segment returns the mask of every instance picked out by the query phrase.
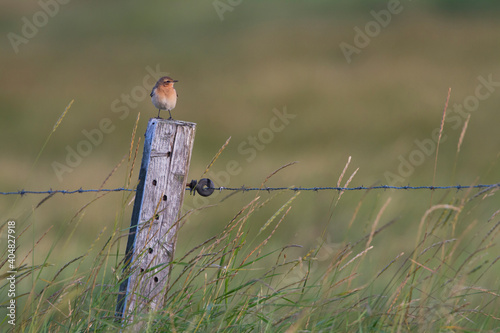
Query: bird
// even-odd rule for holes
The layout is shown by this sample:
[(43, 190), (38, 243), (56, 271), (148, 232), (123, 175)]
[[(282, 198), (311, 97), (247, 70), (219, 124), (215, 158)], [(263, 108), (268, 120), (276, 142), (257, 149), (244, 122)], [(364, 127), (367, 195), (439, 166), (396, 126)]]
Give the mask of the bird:
[(176, 105), (177, 97), (177, 93), (174, 87), (174, 83), (179, 81), (175, 80), (168, 76), (164, 76), (159, 79), (153, 88), (150, 95), (153, 104), (158, 110), (158, 118), (160, 118), (160, 110), (167, 110), (169, 113), (169, 120), (172, 120), (171, 111)]

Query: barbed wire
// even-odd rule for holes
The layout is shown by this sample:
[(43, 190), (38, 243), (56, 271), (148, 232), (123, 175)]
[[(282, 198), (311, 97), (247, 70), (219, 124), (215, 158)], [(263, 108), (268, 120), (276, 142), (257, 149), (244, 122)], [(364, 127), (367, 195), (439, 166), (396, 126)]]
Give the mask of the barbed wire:
[(0, 192), (0, 195), (21, 195), (21, 196), (29, 194), (58, 194), (56, 193), (67, 194), (85, 193), (94, 192), (116, 192), (127, 191), (132, 192), (137, 190), (135, 189), (122, 188), (108, 189), (83, 189), (81, 188), (76, 190), (52, 190), (52, 189), (41, 191), (27, 190), (23, 190), (7, 192)]
[(212, 189), (216, 190), (245, 191), (277, 191), (281, 190), (302, 191), (319, 191), (326, 190), (345, 191), (368, 190), (378, 190), (382, 189), (386, 190), (390, 189), (399, 190), (418, 190), (422, 189), (433, 190), (439, 190), (454, 189), (458, 190), (467, 189), (479, 189), (500, 187), (500, 183), (495, 184), (462, 185), (442, 186), (393, 186), (389, 185), (369, 186), (345, 187), (297, 187), (293, 186), (289, 187), (263, 187), (259, 188), (255, 187), (247, 187), (243, 186), (238, 188), (224, 187), (217, 187)]
[[(296, 192), (299, 191), (312, 191), (316, 192), (328, 190), (341, 191), (374, 190), (447, 190), (454, 189), (458, 191), (468, 189), (487, 189), (500, 187), (500, 183), (494, 184), (461, 185), (441, 186), (412, 186), (408, 185), (404, 186), (394, 186), (388, 185), (368, 186), (346, 187), (330, 186), (332, 187), (298, 187), (294, 186), (284, 187), (248, 187), (244, 186), (236, 187), (226, 187), (222, 186), (218, 187), (205, 187), (205, 189), (222, 192), (223, 191), (240, 191), (244, 192), (251, 191), (265, 191), (269, 192), (274, 191), (281, 191), (288, 190)], [(72, 194), (104, 192), (120, 192), (124, 191), (133, 192), (137, 189), (131, 189), (121, 187), (123, 188), (105, 189), (85, 189), (81, 188), (76, 190), (52, 190), (52, 189), (40, 191), (30, 190), (23, 190), (7, 192), (0, 191), (0, 195), (13, 195), (44, 194), (51, 195), (60, 193), (61, 194)], [(193, 191), (194, 188), (186, 187), (186, 190)]]

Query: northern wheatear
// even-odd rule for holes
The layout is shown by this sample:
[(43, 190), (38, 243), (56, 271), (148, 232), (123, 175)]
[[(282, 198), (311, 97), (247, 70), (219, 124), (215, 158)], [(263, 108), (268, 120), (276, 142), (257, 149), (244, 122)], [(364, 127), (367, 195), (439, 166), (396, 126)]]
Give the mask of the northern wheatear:
[(150, 95), (153, 104), (158, 110), (158, 119), (161, 110), (167, 110), (170, 116), (169, 119), (173, 119), (170, 112), (176, 106), (177, 96), (176, 90), (174, 88), (174, 83), (179, 81), (171, 78), (167, 76), (160, 78), (154, 86)]

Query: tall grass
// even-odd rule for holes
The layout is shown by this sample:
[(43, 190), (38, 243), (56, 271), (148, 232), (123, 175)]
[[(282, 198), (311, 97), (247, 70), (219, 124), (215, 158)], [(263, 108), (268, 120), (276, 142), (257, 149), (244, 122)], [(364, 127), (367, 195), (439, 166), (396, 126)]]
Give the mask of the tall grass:
[[(86, 252), (58, 266), (50, 279), (41, 274), (50, 265), (53, 246), (47, 253), (39, 249), (39, 244), (48, 231), (30, 241), (30, 220), (19, 221), (17, 243), (32, 244), (29, 254), (42, 251), (42, 260), (30, 262), (18, 257), (16, 326), (10, 326), (2, 315), (1, 331), (32, 332), (80, 332), (131, 331), (139, 329), (145, 332), (320, 332), (458, 332), (497, 331), (500, 324), (498, 262), (499, 209), (483, 216), (492, 208), (498, 187), (479, 191), (449, 192), (436, 204), (423, 211), (419, 220), (409, 222), (418, 224), (418, 230), (404, 251), (391, 252), (388, 242), (395, 241), (390, 229), (402, 221), (388, 215), (387, 209), (391, 204), (390, 197), (378, 208), (365, 235), (357, 239), (344, 238), (343, 242), (331, 243), (324, 237), (313, 249), (305, 250), (301, 245), (271, 241), (279, 228), (287, 228), (287, 218), (293, 213), (294, 201), (305, 194), (284, 192), (272, 196), (265, 191), (247, 197), (247, 202), (242, 208), (236, 208), (219, 232), (207, 236), (206, 240), (184, 253), (176, 252), (164, 306), (159, 312), (135, 313), (130, 323), (127, 313), (121, 322), (114, 314), (119, 286), (123, 281), (123, 242), (129, 230), (119, 224), (132, 195), (125, 193), (110, 232), (104, 227)], [(112, 171), (103, 184), (123, 165), (127, 165), (125, 185), (130, 186), (139, 143), (135, 144), (136, 123), (133, 131), (129, 154)], [(368, 264), (376, 249), (383, 249), (385, 263), (373, 271)], [(86, 209), (103, 195), (98, 195), (72, 217), (73, 229), (66, 243), (71, 238)], [(339, 193), (330, 206), (329, 223), (336, 223), (334, 210), (349, 198)], [(355, 227), (360, 207), (369, 195), (364, 195), (352, 214), (348, 228)], [(8, 303), (6, 283), (1, 285), (0, 303), (3, 308)], [(7, 271), (7, 251), (2, 249), (0, 260), (2, 272)], [(263, 219), (258, 213), (265, 207), (273, 207), (273, 213)], [(338, 181), (340, 185), (350, 162), (350, 158)], [(265, 179), (262, 185), (278, 172), (290, 165), (285, 165)], [(277, 199), (285, 197), (285, 203), (276, 205)], [(2, 235), (7, 231), (5, 222), (0, 228)], [(357, 169), (345, 183), (350, 183)], [(1, 273), (2, 281), (8, 274)]]
[[(288, 244), (278, 247), (268, 245), (276, 229), (285, 227), (287, 216), (293, 212), (293, 202), (301, 193), (296, 193), (266, 221), (253, 221), (254, 212), (264, 205), (271, 205), (274, 201), (266, 199), (267, 193), (261, 193), (236, 212), (220, 232), (175, 259), (165, 306), (161, 311), (136, 315), (133, 323), (123, 322), (124, 328), (142, 326), (146, 331), (199, 332), (230, 331), (246, 332), (353, 331), (418, 331), (435, 332), (492, 330), (499, 325), (498, 256), (494, 251), (500, 230), (497, 211), (487, 220), (476, 219), (475, 215), (496, 191), (492, 189), (478, 193), (468, 191), (452, 197), (448, 202), (435, 205), (423, 212), (413, 250), (408, 253), (387, 253), (387, 264), (372, 272), (363, 271), (363, 262), (369, 258), (374, 241), (396, 222), (392, 220), (378, 226), (376, 218), (370, 231), (363, 238), (333, 247), (325, 241), (302, 257), (290, 255), (298, 244)], [(115, 229), (94, 258), (88, 258), (88, 252), (63, 264), (51, 280), (40, 279), (38, 273), (49, 261), (19, 268), (17, 283), (30, 279), (34, 282), (31, 290), (19, 290), (17, 301), (25, 306), (18, 308), (15, 332), (64, 332), (117, 330), (123, 325), (114, 318), (116, 296), (121, 279), (122, 262), (115, 259), (116, 245), (124, 234)], [(251, 222), (261, 224), (259, 233), (266, 236), (261, 242), (247, 237)], [(476, 226), (487, 223), (492, 225), (487, 232), (476, 232)], [(91, 269), (80, 272), (79, 267), (86, 260), (92, 262)], [(76, 265), (70, 277), (60, 278), (62, 272)], [(2, 285), (2, 305), (6, 304), (6, 285)], [(361, 275), (370, 277), (362, 283), (357, 280)], [(0, 267), (6, 264), (4, 251)], [(10, 326), (2, 322), (3, 331)], [(104, 235), (96, 235), (96, 243)], [(113, 275), (106, 269), (111, 266)]]

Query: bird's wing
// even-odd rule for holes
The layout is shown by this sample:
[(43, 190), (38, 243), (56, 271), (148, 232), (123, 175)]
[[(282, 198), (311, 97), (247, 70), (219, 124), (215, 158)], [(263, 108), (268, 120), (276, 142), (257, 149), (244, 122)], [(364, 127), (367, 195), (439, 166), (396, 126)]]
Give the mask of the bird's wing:
[(157, 89), (158, 83), (156, 83), (152, 90), (150, 94), (150, 97), (153, 97), (154, 94), (156, 89)]

